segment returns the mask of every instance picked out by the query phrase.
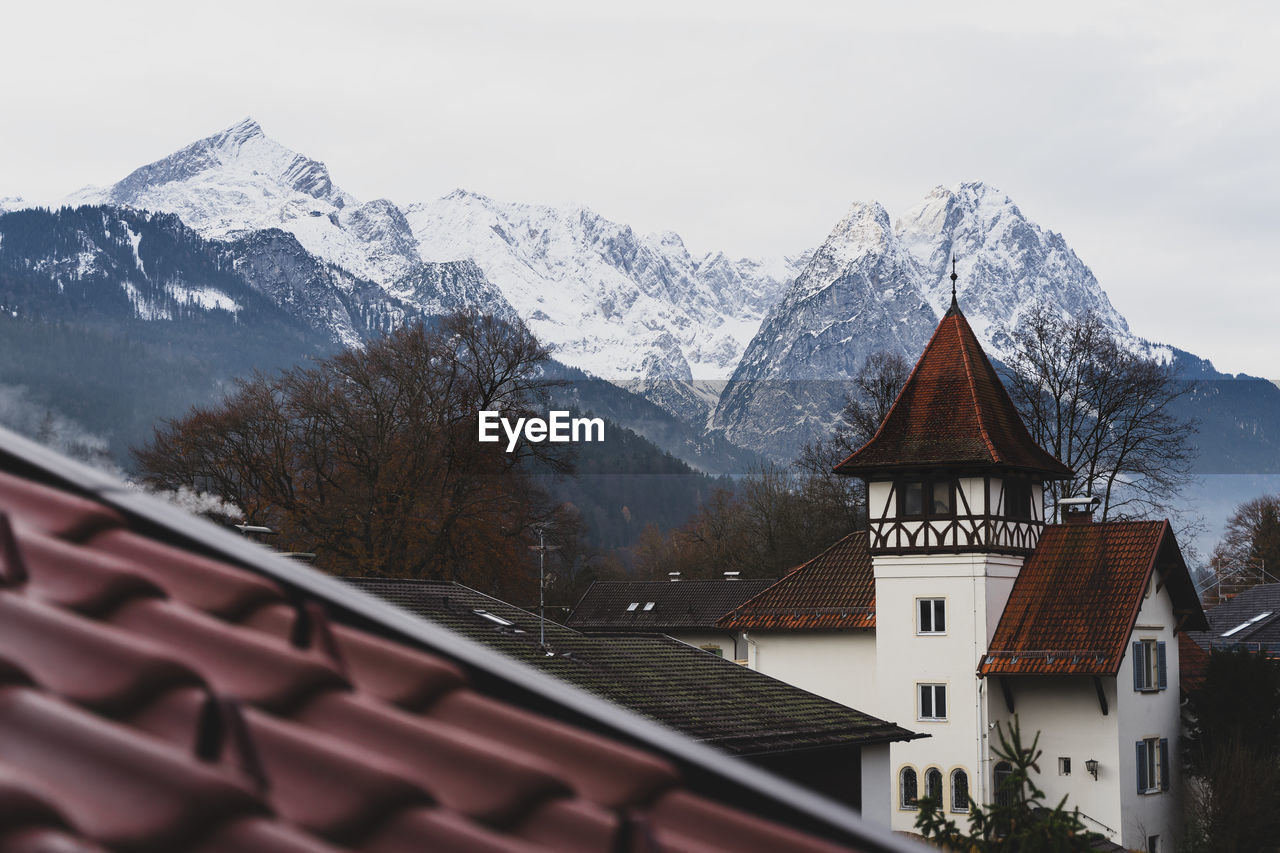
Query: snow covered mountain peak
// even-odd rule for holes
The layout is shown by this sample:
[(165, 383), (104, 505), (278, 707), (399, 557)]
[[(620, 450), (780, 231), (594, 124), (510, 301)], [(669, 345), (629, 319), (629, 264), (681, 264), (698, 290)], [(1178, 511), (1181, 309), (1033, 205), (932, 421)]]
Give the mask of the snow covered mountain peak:
[(926, 271), (925, 296), (940, 317), (950, 302), (950, 259), (955, 257), (961, 303), (980, 338), (997, 357), (1008, 349), (1011, 330), (1017, 327), (1024, 312), (1036, 304), (1049, 304), (1067, 317), (1093, 313), (1116, 334), (1129, 338), (1128, 324), (1112, 305), (1091, 271), (1059, 235), (1030, 221), (1007, 194), (983, 182), (965, 182), (949, 188), (937, 187), (900, 218), (894, 229), (899, 240)]
[(202, 205), (194, 198), (179, 213), (189, 225), (203, 231), (215, 226), (214, 218), (225, 217), (227, 206), (239, 203), (260, 212), (300, 199), (290, 198), (295, 194), (320, 203), (323, 215), (358, 202), (335, 186), (325, 165), (288, 149), (265, 135), (259, 123), (248, 117), (223, 130), (195, 142), (159, 160), (139, 168), (108, 189), (77, 201), (154, 207), (156, 201), (172, 200), (176, 195), (189, 195), (196, 189), (215, 192), (215, 198)]

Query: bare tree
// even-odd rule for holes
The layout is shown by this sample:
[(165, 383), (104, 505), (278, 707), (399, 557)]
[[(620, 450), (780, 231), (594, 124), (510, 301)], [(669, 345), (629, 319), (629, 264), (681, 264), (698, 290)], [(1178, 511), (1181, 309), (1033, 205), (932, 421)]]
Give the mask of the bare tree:
[(1075, 472), (1073, 480), (1051, 484), (1052, 498), (1089, 493), (1100, 498), (1102, 518), (1123, 518), (1170, 512), (1174, 497), (1188, 480), (1194, 452), (1191, 440), (1196, 423), (1178, 417), (1174, 404), (1192, 391), (1191, 383), (1177, 379), (1172, 365), (1146, 358), (1122, 346), (1094, 315), (1067, 319), (1045, 305), (1032, 310), (1014, 334), (1007, 387), (1033, 438)]
[(1280, 582), (1280, 495), (1266, 495), (1240, 504), (1227, 522), (1222, 539), (1215, 548), (1210, 561), (1213, 585), (1205, 594), (1206, 604), (1216, 603), (1223, 597), (1258, 584)]
[(160, 489), (191, 487), (241, 506), (249, 521), (274, 527), (282, 548), (317, 552), (317, 565), (335, 572), (456, 579), (492, 592), (518, 593), (512, 568), (525, 566), (530, 525), (553, 516), (554, 510), (522, 462), (537, 456), (552, 470), (564, 472), (572, 466), (561, 445), (520, 443), (512, 454), (503, 445), (477, 442), (477, 411), (488, 409), (509, 417), (529, 416), (548, 386), (541, 370), (549, 355), (525, 329), (471, 313), (447, 317), (438, 328), (407, 327), (306, 368), (295, 368), (272, 378), (259, 374), (241, 382), (220, 405), (197, 409), (158, 428), (150, 445), (134, 451), (145, 482)]
[(855, 376), (832, 435), (805, 444), (795, 464), (805, 479), (805, 486), (817, 504), (830, 507), (832, 511), (844, 514), (844, 533), (865, 523), (865, 484), (861, 479), (835, 474), (833, 468), (869, 441), (880, 427), (910, 374), (911, 367), (903, 356), (895, 352), (879, 351), (869, 355)]

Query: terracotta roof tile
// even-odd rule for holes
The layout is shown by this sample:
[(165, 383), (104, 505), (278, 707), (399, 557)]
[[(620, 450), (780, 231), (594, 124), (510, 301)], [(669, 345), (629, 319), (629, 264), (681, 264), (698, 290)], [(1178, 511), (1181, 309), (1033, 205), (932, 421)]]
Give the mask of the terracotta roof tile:
[(1016, 580), (979, 672), (983, 675), (1018, 674), (1067, 674), (1116, 675), (1122, 662), (1151, 574), (1158, 569), (1188, 627), (1203, 623), (1203, 615), (1168, 521), (1132, 521), (1053, 525), (1046, 527), (1035, 552), (1027, 559)]
[(718, 625), (725, 628), (748, 630), (806, 630), (869, 629), (875, 627), (875, 587), (867, 533), (859, 530), (845, 537), (812, 559), (793, 570), (780, 580), (720, 619)]
[(999, 465), (1035, 472), (1050, 478), (1067, 478), (1072, 474), (1068, 468), (1037, 445), (1028, 432), (990, 362), (961, 311), (955, 306), (944, 316), (874, 438), (836, 467), (836, 472), (862, 476), (894, 470), (938, 466)]
[(711, 580), (691, 579), (677, 582), (645, 581), (596, 581), (588, 590), (565, 622), (567, 626), (585, 631), (672, 632), (686, 630), (714, 628), (719, 618), (774, 583), (774, 579)]
[[(505, 683), (490, 669), (468, 669), (427, 648), (396, 640), (395, 628), (365, 620), (333, 625), (318, 604), (298, 604), (306, 589), (323, 588), (329, 579), (310, 580), (310, 569), (283, 564), (264, 575), (151, 538), (172, 510), (156, 509), (143, 524), (94, 501), (0, 472), (0, 510), (13, 524), (0, 523), (0, 850), (141, 853), (180, 850), (255, 853), (362, 851), (557, 851), (633, 849), (628, 844), (653, 836), (669, 851), (895, 849), (891, 842), (848, 848), (702, 797), (670, 759), (580, 726), (581, 716), (551, 719), (546, 694), (534, 712), (508, 700), (540, 688), (516, 673)], [(718, 798), (724, 778), (701, 789)]]

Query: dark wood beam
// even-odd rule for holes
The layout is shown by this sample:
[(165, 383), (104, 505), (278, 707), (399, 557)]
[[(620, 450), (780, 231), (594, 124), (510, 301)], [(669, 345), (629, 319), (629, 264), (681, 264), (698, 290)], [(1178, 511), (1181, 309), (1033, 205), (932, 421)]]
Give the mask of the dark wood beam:
[(1107, 716), (1109, 711), (1108, 705), (1103, 685), (1099, 676), (1094, 676), (1093, 680), (1102, 715)]

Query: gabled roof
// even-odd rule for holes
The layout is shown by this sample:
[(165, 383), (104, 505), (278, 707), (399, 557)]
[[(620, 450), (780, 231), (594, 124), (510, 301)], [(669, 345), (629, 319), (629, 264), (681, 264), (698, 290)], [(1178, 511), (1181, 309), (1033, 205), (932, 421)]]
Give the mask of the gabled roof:
[(742, 630), (808, 630), (869, 629), (875, 627), (875, 585), (866, 531), (857, 531), (843, 538), (719, 620), (718, 626)]
[(1070, 470), (1034, 442), (958, 305), (953, 301), (874, 438), (834, 468), (839, 473), (861, 476), (937, 466), (1001, 466), (1033, 472), (1052, 479), (1070, 478)]
[(0, 430), (0, 585), (0, 849), (245, 851), (508, 851), (637, 849), (646, 837), (665, 850), (908, 850), (914, 848), (796, 786), (699, 744), (263, 548)]
[(905, 729), (793, 686), (677, 640), (660, 635), (617, 636), (584, 634), (553, 622), (545, 623), (546, 648), (541, 646), (538, 616), (458, 584), (440, 581), (351, 578), (347, 581), (407, 610), (445, 626), (563, 680), (670, 727), (694, 739), (736, 754), (748, 755), (864, 745), (916, 737)]
[(774, 579), (726, 580), (695, 580), (675, 582), (637, 581), (598, 581), (592, 584), (566, 621), (567, 626), (586, 631), (638, 631), (661, 632), (714, 628), (719, 618), (774, 583)]
[(1131, 521), (1051, 525), (1046, 527), (1037, 548), (1021, 568), (979, 671), (980, 675), (1029, 674), (1067, 674), (1116, 675), (1124, 656), (1152, 573), (1168, 590), (1182, 628), (1203, 627), (1205, 617), (1168, 521)]
[(1256, 644), (1256, 650), (1280, 653), (1280, 582), (1253, 586), (1205, 611), (1208, 624), (1207, 630), (1190, 632), (1191, 637), (1202, 649)]

